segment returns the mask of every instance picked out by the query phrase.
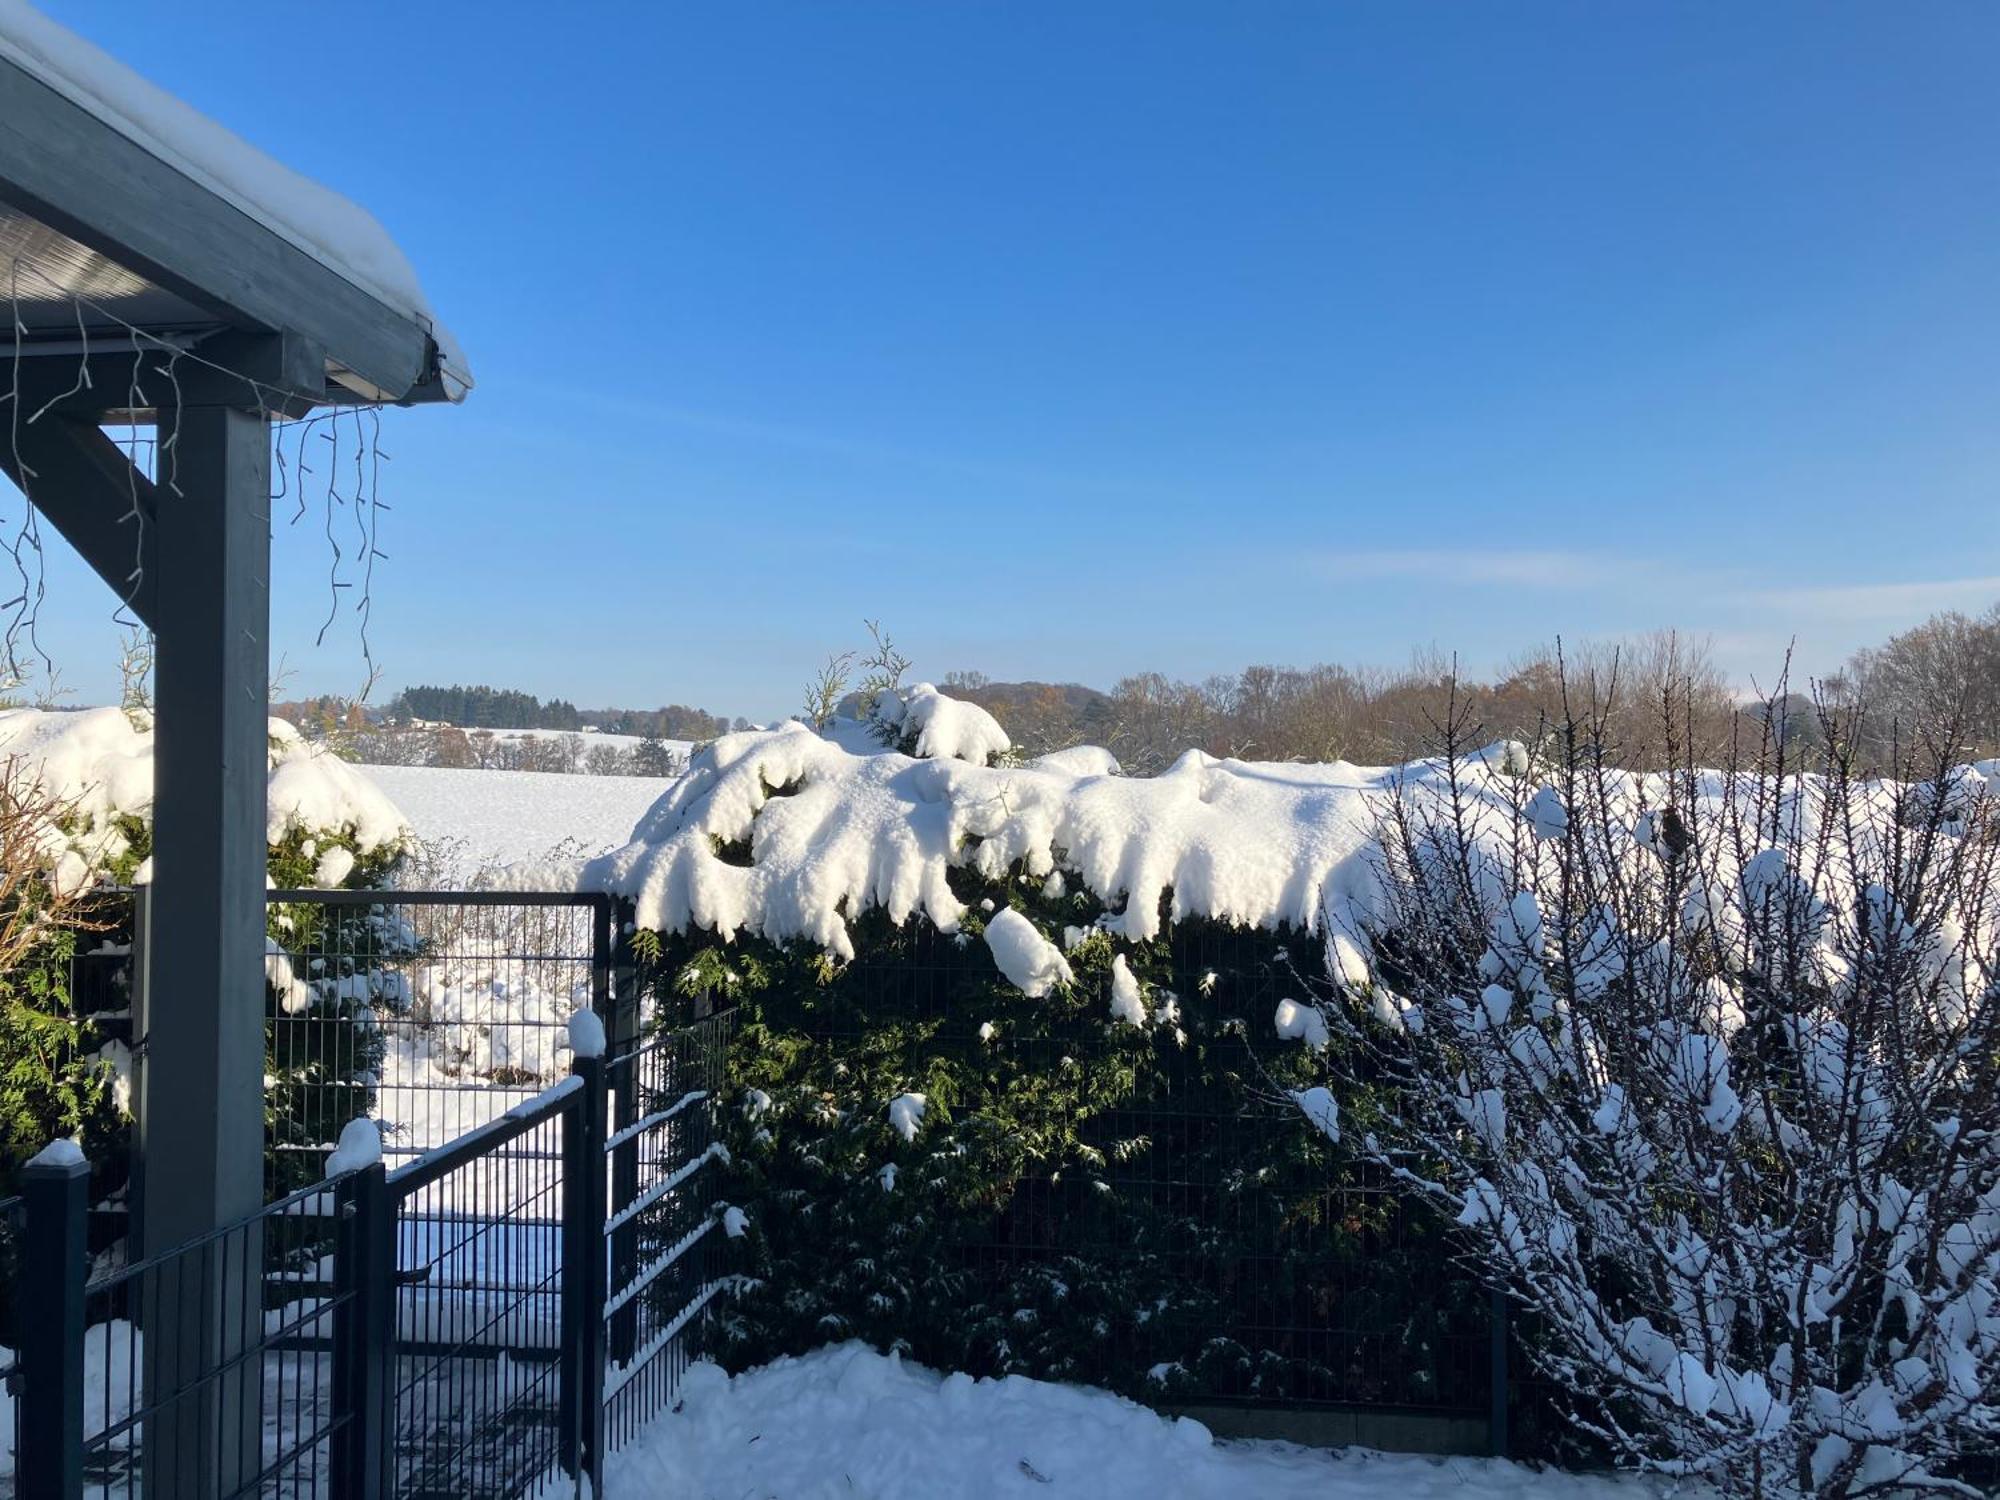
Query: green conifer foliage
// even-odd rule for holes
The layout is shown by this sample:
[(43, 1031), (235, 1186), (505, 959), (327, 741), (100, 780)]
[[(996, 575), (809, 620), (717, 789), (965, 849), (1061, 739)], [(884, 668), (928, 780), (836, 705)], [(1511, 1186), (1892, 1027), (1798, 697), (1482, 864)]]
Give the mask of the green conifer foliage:
[[(100, 1199), (115, 1196), (127, 1177), (130, 1098), (122, 1098), (116, 1068), (100, 1049), (129, 1032), (130, 976), (118, 951), (129, 951), (134, 924), (129, 883), (152, 851), (150, 824), (130, 816), (119, 823), (125, 846), (97, 875), (103, 886), (78, 912), (82, 927), (52, 924), (41, 927), (31, 958), (0, 977), (0, 1187), (18, 1164), (55, 1136), (80, 1136), (93, 1165), (93, 1190)], [(321, 1176), (322, 1147), (347, 1119), (368, 1111), (382, 1046), (369, 1024), (380, 1007), (397, 1007), (406, 988), (392, 964), (409, 956), (414, 944), (383, 925), (394, 920), (379, 907), (274, 906), (268, 932), (302, 978), (315, 979), (310, 1004), (288, 1007), (275, 986), (267, 983), (266, 1115), (270, 1158), (267, 1186), (277, 1195)], [(319, 860), (329, 848), (342, 847), (356, 856), (343, 885), (363, 890), (383, 885), (401, 852), (393, 848), (362, 851), (352, 829), (308, 831), (292, 828), (269, 850), (269, 879), (276, 888), (312, 886)], [(119, 967), (115, 995), (75, 995), (82, 951), (106, 945)], [(344, 974), (311, 975), (307, 952), (373, 954), (358, 983), (339, 984)]]
[[(852, 1337), (941, 1368), (1089, 1382), (1161, 1402), (1213, 1399), (1476, 1403), (1484, 1353), (1484, 1300), (1447, 1266), (1441, 1231), (1365, 1185), (1328, 1139), (1307, 1124), (1286, 1091), (1322, 1081), (1297, 1044), (1278, 1043), (1271, 1024), (1278, 998), (1307, 996), (1296, 971), (1317, 972), (1319, 943), (1311, 937), (1180, 922), (1153, 943), (1130, 943), (1101, 929), (1102, 905), (1087, 895), (1047, 894), (1041, 882), (964, 882), (969, 920), (948, 936), (919, 921), (899, 930), (874, 911), (854, 923), (859, 960), (842, 968), (811, 947), (669, 935), (657, 947), (662, 987), (737, 1008), (721, 1134), (730, 1152), (721, 1196), (748, 1214), (748, 1231), (729, 1246), (740, 1285), (716, 1318), (715, 1353), (733, 1369)], [(1075, 983), (1036, 1001), (999, 974), (983, 937), (987, 903), (1014, 906), (1067, 951)], [(1149, 1018), (1140, 1026), (1113, 1017), (1111, 965), (1120, 955), (1140, 983)], [(907, 1139), (891, 1119), (891, 1101), (921, 1094), (922, 1116)], [(1342, 1099), (1342, 1118), (1365, 1122), (1372, 1100)]]

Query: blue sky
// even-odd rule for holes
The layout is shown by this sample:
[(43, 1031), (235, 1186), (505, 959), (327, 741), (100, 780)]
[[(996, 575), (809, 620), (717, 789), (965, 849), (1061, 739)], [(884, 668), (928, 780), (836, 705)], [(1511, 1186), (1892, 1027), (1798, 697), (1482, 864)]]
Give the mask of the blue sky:
[[(545, 5), (495, 1), (304, 10), (50, 0), (46, 10), (290, 164), (369, 206), (406, 248), (480, 379), (465, 408), (396, 413), (385, 425), (391, 503), (373, 622), (385, 682), (477, 679), (590, 702), (690, 702), (755, 717), (793, 709), (815, 663), (879, 616), (931, 676), (956, 668), (1104, 684), (1134, 669), (1199, 675), (1256, 661), (1393, 663), (1434, 642), (1485, 668), (1538, 641), (1676, 627), (1709, 636), (1740, 678), (1768, 677), (1791, 636), (1815, 670), (1933, 611), (2000, 600), (2000, 10), (1968, 4)], [(312, 646), (325, 603), (323, 544), (308, 530), (277, 537), (276, 639), (298, 691), (351, 689), (361, 672), (351, 628)], [(45, 634), (83, 697), (111, 690), (109, 599), (78, 564), (58, 562)]]

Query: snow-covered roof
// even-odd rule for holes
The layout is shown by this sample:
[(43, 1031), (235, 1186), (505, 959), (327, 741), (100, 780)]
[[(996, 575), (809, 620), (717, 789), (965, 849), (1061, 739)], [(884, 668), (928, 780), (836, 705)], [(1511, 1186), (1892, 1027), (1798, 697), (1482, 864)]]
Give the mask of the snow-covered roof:
[[(129, 142), (428, 334), (435, 344), (445, 393), (457, 400), (471, 387), (471, 373), (460, 349), (437, 318), (407, 257), (373, 216), (348, 199), (290, 169), (21, 0), (0, 0), (0, 58), (44, 85)], [(55, 222), (64, 235), (84, 233), (75, 223)], [(130, 264), (124, 269), (143, 277), (147, 268)], [(204, 289), (226, 298), (225, 287)]]
[(372, 216), (345, 198), (291, 170), (21, 0), (0, 2), (0, 52), (111, 126), (386, 303), (414, 317), (432, 317), (411, 263)]

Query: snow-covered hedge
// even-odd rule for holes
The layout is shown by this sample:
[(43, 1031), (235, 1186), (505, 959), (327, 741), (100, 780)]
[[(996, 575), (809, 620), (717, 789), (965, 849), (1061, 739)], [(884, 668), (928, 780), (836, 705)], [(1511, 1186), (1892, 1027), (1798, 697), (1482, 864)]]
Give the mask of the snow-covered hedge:
[(1110, 909), (1106, 930), (1119, 939), (1151, 940), (1166, 922), (1201, 917), (1237, 927), (1318, 931), (1328, 909), (1350, 910), (1376, 890), (1372, 845), (1383, 791), (1402, 777), (1429, 775), (1432, 769), (1251, 763), (1190, 752), (1157, 778), (1121, 777), (1112, 756), (1093, 748), (1070, 750), (1019, 766), (989, 766), (970, 759), (909, 757), (846, 735), (829, 738), (791, 722), (775, 730), (725, 735), (695, 753), (685, 774), (638, 824), (630, 844), (586, 865), (583, 881), (634, 897), (640, 925), (653, 930), (810, 941), (841, 960), (855, 956), (851, 923), (876, 907), (898, 925), (919, 914), (944, 933), (958, 930), (967, 909), (949, 881), (955, 870), (982, 880), (1061, 877)]
[[(824, 736), (791, 721), (775, 729), (725, 735), (695, 752), (685, 773), (636, 826), (629, 844), (584, 865), (582, 883), (633, 897), (642, 928), (810, 942), (842, 961), (854, 957), (853, 919), (879, 907), (896, 926), (919, 915), (943, 932), (956, 932), (967, 912), (949, 877), (1060, 879), (1103, 903), (1113, 938), (1149, 940), (1169, 923), (1198, 917), (1237, 927), (1360, 935), (1396, 920), (1384, 877), (1384, 823), (1399, 801), (1445, 810), (1455, 797), (1487, 848), (1484, 880), (1563, 832), (1566, 790), (1547, 783), (1526, 746), (1502, 741), (1447, 765), (1439, 758), (1390, 767), (1240, 761), (1190, 750), (1158, 777), (1124, 777), (1107, 751), (1081, 746), (1017, 766), (987, 765), (992, 732), (954, 734), (936, 758), (886, 750), (850, 725)], [(1758, 776), (1701, 770), (1682, 791), (1669, 776), (1606, 772), (1591, 815), (1620, 831), (1628, 863), (1644, 860), (1659, 812), (1677, 799), (1690, 818), (1764, 795)], [(1789, 779), (1776, 793), (1778, 817), (1807, 819), (1800, 831), (1817, 838), (1824, 800), (1811, 777)], [(1896, 781), (1857, 783), (1846, 811), (1873, 824), (1900, 794)], [(1942, 795), (1961, 798), (2000, 782), (2000, 761), (1958, 768)], [(1711, 875), (1719, 890), (1741, 877), (1721, 849)], [(1518, 799), (1537, 840), (1511, 842)], [(940, 695), (920, 686), (915, 702)], [(1840, 838), (1839, 816), (1824, 831)]]
[[(39, 857), (57, 888), (72, 893), (150, 881), (153, 735), (144, 714), (110, 708), (65, 712), (21, 708), (0, 711), (0, 763), (54, 810)], [(289, 723), (271, 720), (268, 758), (268, 875), (272, 886), (362, 888), (380, 882), (405, 848), (408, 826), (396, 808), (355, 768), (302, 739)], [(366, 1103), (372, 1072), (367, 1056), (327, 1050), (330, 1029), (317, 1021), (349, 1017), (369, 1002), (340, 988), (341, 975), (307, 975), (292, 956), (307, 934), (291, 929), (292, 918), (279, 912), (268, 965), (274, 1042), (266, 1107), (274, 1143), (311, 1144), (324, 1117), (338, 1122)], [(77, 1015), (69, 991), (74, 934), (52, 932), (27, 1003), (39, 1022), (31, 1063), (57, 1081), (102, 1082), (89, 1118), (49, 1118), (36, 1090), (0, 1091), (0, 1102), (23, 1140), (45, 1139), (56, 1130), (84, 1129), (103, 1146), (122, 1130), (121, 1116), (130, 1108), (125, 1017)], [(115, 961), (129, 941), (130, 905), (116, 893), (93, 897), (92, 931), (82, 944)], [(93, 1160), (115, 1163), (124, 1153), (97, 1148)], [(78, 1087), (64, 1083), (60, 1096), (75, 1095)]]
[[(151, 872), (144, 859), (153, 802), (153, 733), (144, 715), (112, 707), (66, 712), (21, 708), (0, 711), (0, 760), (13, 760), (49, 797), (69, 807), (67, 847), (57, 852), (72, 880), (146, 878)], [(409, 835), (408, 824), (393, 803), (360, 772), (320, 746), (309, 744), (286, 720), (270, 720), (266, 839), (274, 849), (311, 840), (317, 850), (338, 846), (358, 857), (394, 855)], [(317, 858), (300, 884), (342, 885), (344, 873), (334, 861), (321, 881)]]
[[(1998, 962), (1992, 882), (1965, 881), (1941, 903), (1936, 860), (1965, 871), (1993, 837), (2000, 766), (1939, 764), (1923, 775), (1864, 780), (1835, 765), (1808, 776), (1774, 742), (1739, 770), (1603, 770), (1574, 725), (1536, 749), (1507, 742), (1393, 768), (1266, 764), (1187, 755), (1156, 778), (1122, 777), (1102, 750), (1019, 764), (979, 737), (952, 736), (964, 757), (905, 754), (920, 742), (855, 725), (727, 735), (700, 753), (623, 848), (591, 863), (584, 878), (630, 895), (684, 985), (746, 1000), (738, 1169), (754, 1259), (752, 1291), (728, 1324), (737, 1350), (796, 1348), (825, 1336), (936, 1340), (939, 1326), (980, 1329), (925, 1352), (973, 1368), (1083, 1374), (1055, 1330), (1111, 1328), (1103, 1347), (1135, 1347), (1153, 1334), (1119, 1321), (1139, 1289), (1059, 1235), (1014, 1266), (1033, 1264), (1050, 1298), (1038, 1302), (1024, 1281), (952, 1280), (928, 1303), (923, 1278), (946, 1264), (957, 1274), (1046, 1178), (1091, 1186), (1050, 1221), (1087, 1220), (1092, 1194), (1120, 1212), (1116, 1162), (1159, 1146), (1125, 1114), (1192, 1087), (1226, 1112), (1280, 1104), (1319, 1153), (1327, 1182), (1349, 1181), (1341, 1151), (1406, 1170), (1410, 1201), (1433, 1200), (1512, 1271), (1547, 1237), (1559, 1270), (1584, 1280), (1590, 1243), (1616, 1243), (1566, 1185), (1566, 1137), (1547, 1132), (1571, 1113), (1583, 1139), (1611, 1150), (1601, 1177), (1638, 1216), (1633, 1243), (1667, 1248), (1629, 1273), (1681, 1287), (1612, 1316), (1572, 1301), (1554, 1367), (1569, 1389), (1594, 1392), (1598, 1433), (1630, 1454), (1732, 1476), (1764, 1462), (1791, 1466), (1779, 1489), (1856, 1494), (1893, 1468), (1895, 1482), (1931, 1484), (1989, 1413), (2000, 1362), (2000, 1156), (1983, 1133), (1968, 1155), (1966, 1120), (2000, 1139), (1991, 1083), (1966, 1094), (1947, 1066), (1977, 1083), (2000, 1044), (1953, 1064), (1952, 1037), (1985, 1036)], [(1181, 936), (1201, 929), (1312, 940), (1305, 968), (1359, 1006), (1358, 1019), (1299, 990), (1254, 1013), (1219, 1002), (1176, 956)], [(1730, 1289), (1705, 1291), (1725, 1242), (1721, 1218), (1693, 1212), (1719, 1180), (1819, 1184), (1791, 1215), (1749, 1230)], [(1894, 1188), (1914, 1171), (1939, 1204), (1942, 1277), (1868, 1260), (1919, 1221)], [(1286, 1204), (1287, 1179), (1253, 1152), (1200, 1181), (1233, 1183), (1247, 1204)], [(1902, 998), (1889, 1001), (1901, 1063), (1853, 1040), (1879, 1036), (1885, 950), (1898, 955)], [(1343, 1064), (1366, 1034), (1436, 1065), (1426, 1074)], [(1686, 1126), (1703, 1145), (1663, 1199), (1644, 1182)], [(1632, 1161), (1615, 1150), (1632, 1111), (1682, 1099)], [(1855, 1375), (1856, 1317), (1890, 1364)], [(1773, 1069), (1799, 1071), (1801, 1098), (1774, 1111)], [(1673, 1419), (1647, 1418), (1635, 1438), (1619, 1427), (1643, 1396)], [(898, 1131), (892, 1101), (922, 1097), (916, 1128)], [(1200, 1204), (1180, 1223), (1199, 1244), (1214, 1203)], [(1552, 1086), (1562, 1096), (1525, 1110), (1516, 1090)], [(1870, 1110), (1904, 1121), (1891, 1141), (1867, 1125)], [(1428, 1123), (1399, 1149), (1390, 1122)], [(1831, 1335), (1813, 1321), (1841, 1296)], [(1426, 1295), (1453, 1280), (1432, 1261)]]
[[(722, 1355), (738, 1366), (853, 1335), (957, 1369), (1093, 1381), (1152, 1397), (1476, 1402), (1486, 1308), (1475, 1284), (1446, 1275), (1441, 1224), (1408, 1222), (1380, 1195), (1328, 1193), (1343, 1170), (1332, 1142), (1298, 1125), (1287, 1091), (1311, 1086), (1317, 1061), (1305, 1048), (1280, 1048), (1271, 1018), (1320, 966), (1328, 901), (1367, 894), (1371, 805), (1393, 774), (1349, 766), (1265, 766), (1190, 755), (1160, 778), (1125, 778), (1105, 751), (1085, 748), (1009, 766), (997, 732), (920, 687), (875, 721), (724, 736), (701, 752), (622, 849), (587, 866), (584, 878), (634, 897), (669, 989), (737, 1003), (725, 1129), (743, 1289), (721, 1316)], [(921, 756), (911, 719), (952, 726)]]

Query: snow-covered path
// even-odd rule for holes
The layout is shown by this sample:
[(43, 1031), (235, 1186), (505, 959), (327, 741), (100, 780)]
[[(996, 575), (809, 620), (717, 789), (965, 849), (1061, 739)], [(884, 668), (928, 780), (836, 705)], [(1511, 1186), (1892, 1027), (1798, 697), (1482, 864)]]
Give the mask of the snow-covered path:
[(1169, 1420), (1110, 1393), (1013, 1377), (997, 1381), (947, 1376), (847, 1343), (729, 1378), (712, 1365), (695, 1365), (684, 1378), (681, 1408), (658, 1419), (609, 1461), (606, 1500), (1001, 1500), (1009, 1496), (1049, 1500), (1469, 1500), (1534, 1496), (1536, 1500), (1651, 1500), (1655, 1488), (1635, 1478), (1541, 1473), (1495, 1460), (1422, 1458), (1353, 1450), (1335, 1454), (1270, 1442), (1215, 1442), (1197, 1422)]

